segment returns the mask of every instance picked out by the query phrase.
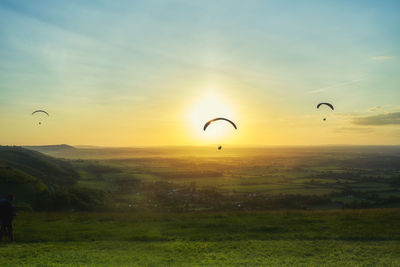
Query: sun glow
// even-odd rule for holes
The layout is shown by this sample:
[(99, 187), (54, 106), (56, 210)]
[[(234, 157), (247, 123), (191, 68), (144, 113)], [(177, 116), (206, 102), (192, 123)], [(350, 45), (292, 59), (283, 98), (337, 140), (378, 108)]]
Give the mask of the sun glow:
[(196, 139), (203, 143), (226, 143), (236, 135), (236, 131), (231, 124), (224, 121), (219, 121), (213, 122), (204, 132), (203, 127), (206, 122), (217, 117), (224, 117), (235, 121), (235, 115), (233, 111), (227, 103), (224, 97), (216, 94), (207, 94), (199, 99), (199, 100), (190, 106), (190, 111), (188, 114), (189, 125)]

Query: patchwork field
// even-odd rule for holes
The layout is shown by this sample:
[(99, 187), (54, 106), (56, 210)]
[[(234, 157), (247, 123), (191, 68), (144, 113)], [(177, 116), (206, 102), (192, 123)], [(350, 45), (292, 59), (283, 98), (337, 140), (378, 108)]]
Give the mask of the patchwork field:
[[(260, 209), (248, 203), (269, 199), (285, 198), (290, 200), (299, 195), (315, 200), (295, 206), (284, 206), (284, 208), (327, 209), (379, 207), (400, 207), (400, 150), (396, 147), (326, 147), (306, 148), (291, 148), (227, 149), (221, 153), (213, 148), (152, 149), (140, 151), (132, 150), (130, 155), (126, 149), (119, 152), (115, 149), (113, 158), (104, 159), (104, 155), (111, 155), (110, 151), (97, 150), (98, 157), (95, 153), (96, 149), (77, 150), (74, 155), (70, 152), (64, 155), (80, 173), (81, 179), (78, 184), (84, 187), (100, 189), (117, 192), (122, 205), (144, 206), (143, 202), (149, 201), (149, 191), (157, 191), (161, 199), (178, 198), (195, 200), (197, 193), (208, 190), (231, 198), (217, 200), (223, 204), (225, 210), (233, 206), (244, 210)], [(158, 208), (164, 203), (155, 203), (160, 200), (150, 199)], [(93, 158), (84, 160), (76, 158), (89, 156)], [(270, 205), (260, 208), (274, 208)]]
[(53, 147), (37, 148), (41, 153), (16, 147), (0, 147), (0, 193), (16, 192), (18, 215), (16, 222), (16, 243), (0, 243), (0, 265), (5, 266), (218, 266), (269, 266), (305, 265), (318, 266), (400, 266), (400, 149), (396, 147), (346, 147), (227, 149), (219, 151), (214, 148), (184, 148), (130, 149)]

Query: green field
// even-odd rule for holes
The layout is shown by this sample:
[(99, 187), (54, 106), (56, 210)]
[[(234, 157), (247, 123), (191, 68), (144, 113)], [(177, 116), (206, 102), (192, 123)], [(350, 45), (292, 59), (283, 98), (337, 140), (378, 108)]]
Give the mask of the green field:
[(149, 213), (22, 213), (16, 221), (16, 243), (12, 244), (5, 243), (0, 245), (0, 257), (2, 266), (30, 266), (34, 265), (49, 266), (99, 266), (103, 265), (126, 266), (149, 266), (169, 265), (173, 266), (204, 265), (297, 265), (354, 266), (400, 266), (400, 227), (400, 209), (380, 209), (374, 210), (321, 211), (286, 211), (264, 212), (208, 213), (163, 214)]
[[(222, 210), (240, 209), (245, 210), (275, 209), (274, 207), (290, 209), (323, 209), (400, 207), (400, 150), (396, 147), (320, 147), (229, 149), (218, 154), (211, 148), (189, 148), (131, 149), (90, 149), (70, 150), (64, 155), (81, 175), (79, 186), (105, 190), (118, 195), (119, 207), (129, 206), (151, 208), (164, 208), (187, 211), (203, 209)], [(222, 195), (205, 204), (206, 200), (197, 201), (196, 198), (204, 189), (211, 190)], [(307, 201), (293, 200), (297, 195), (309, 197)], [(177, 205), (176, 202), (189, 203), (184, 207)], [(299, 205), (287, 205), (282, 199)], [(266, 203), (262, 206), (257, 206), (253, 202)], [(212, 204), (216, 202), (221, 203), (220, 208)], [(129, 185), (128, 181), (138, 181)], [(265, 200), (271, 200), (268, 205)], [(275, 202), (282, 204), (277, 206)]]
[(316, 241), (280, 240), (278, 241), (228, 241), (220, 242), (198, 241), (146, 242), (130, 242), (122, 241), (100, 242), (55, 242), (20, 244), (15, 244), (0, 248), (1, 253), (0, 258), (3, 266), (245, 266), (378, 266), (400, 266), (400, 258), (398, 254), (400, 247), (400, 241), (330, 241), (322, 240)]
[(0, 266), (202, 266), (242, 265), (259, 266), (400, 266), (400, 149), (396, 147), (323, 147), (228, 149), (217, 151), (213, 148), (93, 148), (76, 148), (65, 146), (34, 147), (42, 153), (18, 147), (0, 147), (0, 194), (15, 192), (17, 199), (16, 204), (19, 214), (16, 220), (16, 243), (0, 243)]
[(219, 152), (213, 147), (118, 148), (77, 148), (66, 146), (33, 147), (42, 153), (16, 147), (0, 147), (0, 194), (16, 193), (18, 207), (24, 210), (87, 211), (102, 211), (145, 212), (151, 210), (158, 212), (227, 211), (254, 211), (288, 209), (316, 210), (321, 209), (390, 208), (400, 208), (400, 147), (292, 147), (270, 148), (227, 148)]

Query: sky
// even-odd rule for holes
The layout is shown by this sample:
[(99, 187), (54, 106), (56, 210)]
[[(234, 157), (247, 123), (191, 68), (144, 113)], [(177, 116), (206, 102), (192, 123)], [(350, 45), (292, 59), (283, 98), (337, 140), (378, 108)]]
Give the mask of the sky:
[[(220, 144), (236, 146), (249, 145), (400, 145), (400, 1), (332, 1), (267, 1), (223, 1), (151, 1), (92, 1), (0, 0), (0, 145), (33, 145), (56, 144), (111, 146), (205, 145)], [(216, 117), (227, 117), (237, 123), (237, 130), (227, 123), (215, 122), (204, 132), (202, 127), (206, 121)], [(335, 106), (334, 112), (325, 106), (317, 110), (316, 105), (321, 102), (329, 102)], [(48, 110), (50, 117), (30, 113), (38, 109)]]

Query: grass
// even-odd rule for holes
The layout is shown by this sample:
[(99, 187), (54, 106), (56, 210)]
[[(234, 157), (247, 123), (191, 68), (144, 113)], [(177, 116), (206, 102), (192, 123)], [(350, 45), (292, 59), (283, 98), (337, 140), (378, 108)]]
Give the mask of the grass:
[(16, 222), (16, 237), (20, 242), (67, 241), (175, 241), (185, 240), (192, 241), (259, 240), (361, 240), (371, 241), (392, 240), (400, 240), (400, 229), (398, 225), (400, 221), (400, 209), (377, 209), (375, 210), (316, 211), (289, 211), (210, 213), (160, 214), (152, 213), (63, 213), (22, 213)]
[(296, 211), (213, 213), (160, 214), (152, 213), (143, 214), (129, 213), (21, 213), (16, 221), (16, 243), (10, 244), (4, 243), (0, 245), (0, 261), (2, 266), (71, 266), (148, 266), (249, 265), (258, 266), (262, 265), (367, 266), (400, 266), (400, 227), (400, 209), (378, 209), (371, 210), (319, 211)]
[[(76, 212), (21, 212), (16, 221), (16, 244), (0, 243), (0, 266), (187, 266), (222, 265), (237, 266), (249, 265), (254, 266), (268, 265), (277, 266), (400, 266), (400, 209), (306, 211), (218, 212), (156, 213), (156, 209), (146, 212), (93, 213)], [(371, 162), (353, 153), (326, 153), (321, 151), (336, 149), (332, 147), (314, 151), (311, 147), (287, 155), (280, 150), (261, 150), (256, 156), (249, 152), (248, 157), (236, 152), (229, 156), (211, 158), (198, 152), (204, 156), (186, 156), (186, 152), (176, 152), (176, 157), (164, 152), (156, 156), (141, 149), (127, 150), (121, 149), (115, 157), (115, 148), (105, 151), (85, 150), (86, 157), (76, 156), (79, 160), (69, 161), (81, 175), (77, 186), (101, 189), (115, 195), (110, 204), (125, 205), (127, 211), (134, 211), (137, 203), (148, 203), (155, 200), (145, 194), (161, 187), (153, 181), (166, 181), (173, 189), (195, 182), (198, 189), (204, 186), (214, 186), (224, 194), (243, 196), (260, 191), (269, 195), (289, 194), (318, 195), (344, 190), (342, 194), (332, 196), (333, 200), (343, 203), (358, 201), (370, 201), (371, 196), (363, 193), (373, 193), (386, 198), (391, 194), (399, 194), (397, 181), (399, 172), (398, 161), (392, 159), (389, 152), (387, 156), (367, 156), (377, 161)], [(340, 203), (328, 203), (329, 207), (316, 206), (311, 208), (338, 208)], [(380, 162), (390, 162), (393, 166), (387, 170), (382, 167)], [(100, 153), (99, 159), (84, 161), (80, 158), (91, 158), (96, 153)], [(140, 180), (143, 184), (128, 183), (129, 179)], [(151, 205), (141, 205), (139, 210), (145, 210)], [(389, 207), (395, 207), (397, 202), (393, 202)], [(131, 154), (136, 158), (125, 158)], [(400, 160), (397, 148), (395, 153)], [(128, 203), (134, 203), (129, 209)]]
[(303, 241), (293, 240), (289, 241), (281, 240), (279, 241), (235, 241), (213, 242), (208, 241), (134, 242), (119, 241), (105, 242), (53, 242), (33, 244), (14, 244), (7, 246), (0, 246), (0, 259), (3, 266), (130, 266), (245, 266), (261, 266), (265, 265), (274, 266), (358, 266), (400, 266), (400, 256), (398, 252), (400, 248), (400, 243), (392, 241), (388, 242), (379, 241), (375, 242), (341, 241)]

